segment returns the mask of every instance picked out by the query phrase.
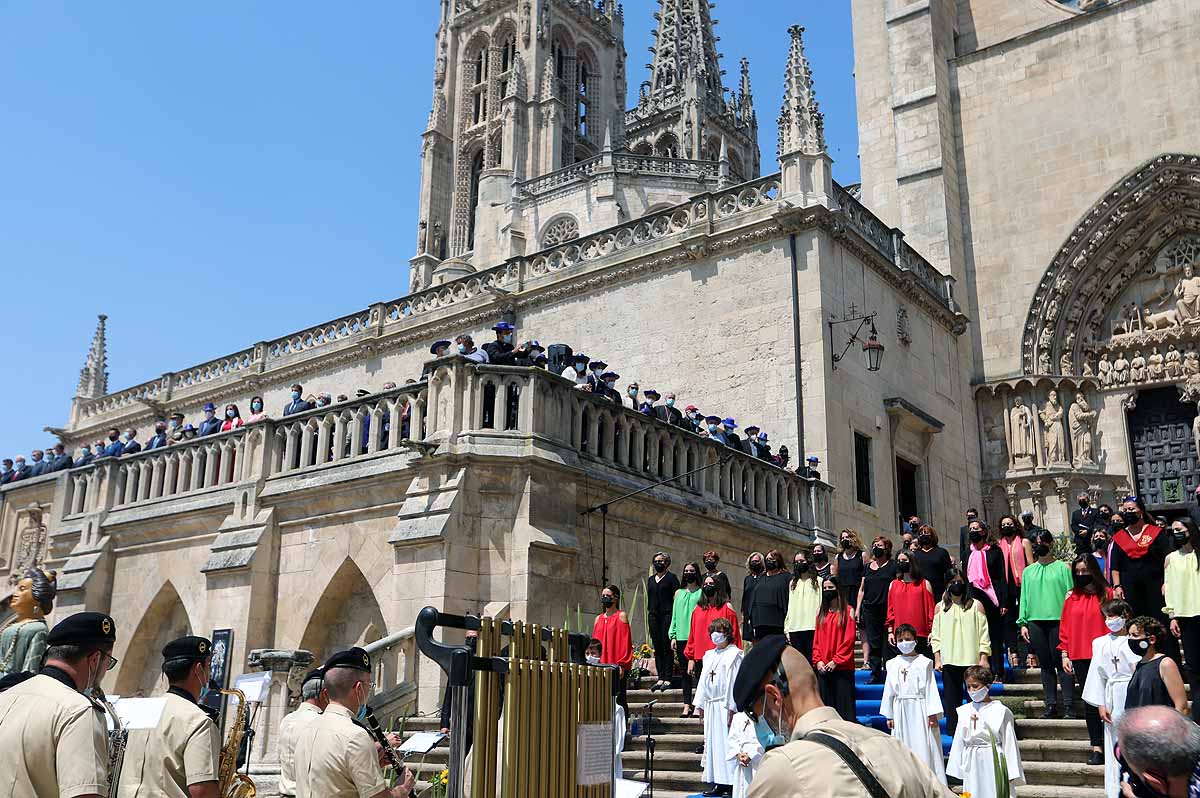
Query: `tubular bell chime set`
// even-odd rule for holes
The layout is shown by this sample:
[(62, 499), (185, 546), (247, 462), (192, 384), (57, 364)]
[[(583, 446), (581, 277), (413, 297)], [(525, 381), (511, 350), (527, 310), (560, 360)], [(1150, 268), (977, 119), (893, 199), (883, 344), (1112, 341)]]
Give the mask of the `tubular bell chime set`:
[[(580, 779), (594, 781), (579, 772), (579, 728), (591, 724), (608, 724), (610, 741), (618, 684), (616, 667), (584, 665), (584, 653), (590, 636), (518, 621), (499, 621), (486, 617), (450, 615), (428, 606), (419, 613), (415, 627), (419, 650), (438, 664), (448, 676), (452, 714), (456, 720), (473, 711), (473, 738), (470, 744), (472, 778), (468, 793), (465, 777), (468, 745), (466, 723), (452, 722), (446, 798), (610, 798), (613, 794), (613, 749), (609, 747), (606, 778), (600, 783), (579, 784)], [(479, 631), (475, 653), (465, 646), (443, 644), (433, 638), (435, 628)], [(467, 683), (474, 679), (474, 709), (470, 708)], [(503, 719), (502, 748), (500, 728)]]

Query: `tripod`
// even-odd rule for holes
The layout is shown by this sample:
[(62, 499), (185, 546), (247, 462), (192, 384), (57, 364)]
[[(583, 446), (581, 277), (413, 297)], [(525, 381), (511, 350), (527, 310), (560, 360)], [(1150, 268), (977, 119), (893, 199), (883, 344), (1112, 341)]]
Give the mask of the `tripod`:
[(643, 720), (643, 727), (645, 731), (646, 757), (645, 771), (648, 787), (646, 794), (649, 798), (653, 798), (654, 792), (654, 763), (656, 742), (653, 736), (652, 728), (653, 718), (652, 709), (657, 700), (650, 700), (644, 707)]

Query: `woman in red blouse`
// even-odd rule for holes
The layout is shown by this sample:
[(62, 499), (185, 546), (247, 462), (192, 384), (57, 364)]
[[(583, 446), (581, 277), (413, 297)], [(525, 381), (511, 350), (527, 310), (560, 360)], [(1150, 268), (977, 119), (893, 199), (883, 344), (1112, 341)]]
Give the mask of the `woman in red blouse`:
[(822, 581), (822, 597), (814, 636), (812, 662), (817, 673), (821, 698), (827, 706), (835, 708), (842, 719), (851, 722), (856, 721), (854, 677), (854, 648), (856, 625), (853, 609), (847, 606), (835, 581), (831, 577)]
[(701, 662), (705, 653), (714, 647), (709, 634), (709, 624), (716, 618), (726, 618), (732, 626), (733, 645), (740, 649), (742, 645), (738, 619), (724, 591), (723, 582), (710, 574), (705, 576), (701, 587), (702, 595), (692, 613), (688, 640), (684, 650), (684, 656), (688, 661), (688, 669), (694, 678), (699, 678), (701, 671)]
[(602, 642), (601, 663), (619, 666), (620, 680), (618, 702), (625, 710), (628, 717), (627, 694), (627, 679), (632, 663), (632, 646), (631, 631), (627, 613), (619, 609), (620, 601), (620, 589), (614, 585), (609, 585), (602, 590), (600, 600), (604, 611), (595, 619), (592, 636)]
[(889, 587), (886, 626), (889, 652), (895, 652), (895, 629), (907, 623), (916, 630), (918, 651), (932, 659), (932, 651), (929, 645), (929, 636), (936, 602), (929, 581), (923, 578), (918, 561), (907, 552), (901, 552), (896, 558), (897, 575)]
[[(1112, 592), (1105, 581), (1094, 556), (1086, 553), (1075, 556), (1072, 565), (1074, 585), (1065, 598), (1059, 629), (1059, 648), (1061, 652), (1063, 673), (1072, 676), (1081, 691), (1086, 682), (1092, 657), (1094, 640), (1109, 633), (1101, 605), (1112, 597)], [(1084, 712), (1092, 752), (1089, 758), (1089, 764), (1103, 764), (1103, 727), (1097, 708), (1085, 702)], [(1075, 717), (1073, 695), (1063, 695), (1067, 718)]]
[(239, 409), (236, 404), (228, 404), (225, 409), (225, 413), (226, 417), (221, 426), (221, 431), (226, 432), (243, 426), (244, 422), (240, 415)]

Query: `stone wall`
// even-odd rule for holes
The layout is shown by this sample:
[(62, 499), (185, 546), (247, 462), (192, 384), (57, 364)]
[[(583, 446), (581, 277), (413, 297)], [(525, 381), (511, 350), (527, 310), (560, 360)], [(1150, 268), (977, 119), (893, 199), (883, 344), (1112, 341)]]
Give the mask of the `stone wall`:
[(1021, 2), (998, 3), (991, 0), (957, 0), (957, 52), (963, 55), (1047, 26), (1073, 18), (1078, 12), (1067, 3), (1056, 0), (1025, 0)]

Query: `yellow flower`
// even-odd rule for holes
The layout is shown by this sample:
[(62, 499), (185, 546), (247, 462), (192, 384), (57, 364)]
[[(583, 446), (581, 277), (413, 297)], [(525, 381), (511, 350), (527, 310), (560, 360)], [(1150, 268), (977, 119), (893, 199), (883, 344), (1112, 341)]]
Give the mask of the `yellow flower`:
[(440, 777), (444, 779), (448, 779), (448, 769), (444, 769), (439, 773)]

